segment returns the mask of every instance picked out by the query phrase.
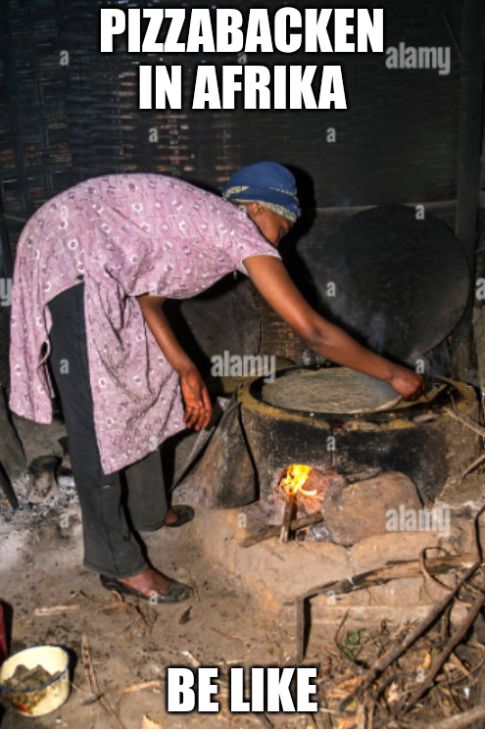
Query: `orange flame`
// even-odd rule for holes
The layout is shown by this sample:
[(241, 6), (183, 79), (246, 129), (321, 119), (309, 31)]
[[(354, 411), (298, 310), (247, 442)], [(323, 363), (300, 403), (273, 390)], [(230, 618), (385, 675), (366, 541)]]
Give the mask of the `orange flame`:
[(306, 490), (304, 486), (313, 468), (311, 466), (302, 464), (290, 464), (283, 472), (278, 483), (278, 487), (286, 496), (296, 498), (299, 494), (303, 497), (311, 497), (317, 495), (318, 490)]

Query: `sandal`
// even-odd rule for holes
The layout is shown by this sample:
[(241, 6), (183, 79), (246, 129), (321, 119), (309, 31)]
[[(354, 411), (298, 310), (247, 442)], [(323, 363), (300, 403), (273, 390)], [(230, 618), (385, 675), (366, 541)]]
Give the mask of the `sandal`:
[(168, 523), (164, 520), (161, 525), (170, 528), (176, 528), (181, 526), (193, 520), (195, 513), (192, 507), (185, 505), (176, 505), (171, 507), (172, 511), (176, 512), (177, 518), (176, 522)]
[(165, 603), (173, 603), (183, 601), (192, 597), (193, 593), (193, 589), (189, 586), (173, 579), (169, 593), (163, 594), (154, 591), (147, 595), (133, 588), (128, 586), (121, 581), (113, 577), (100, 574), (100, 581), (103, 587), (110, 591), (115, 591), (122, 594), (136, 597), (152, 603), (160, 604)]

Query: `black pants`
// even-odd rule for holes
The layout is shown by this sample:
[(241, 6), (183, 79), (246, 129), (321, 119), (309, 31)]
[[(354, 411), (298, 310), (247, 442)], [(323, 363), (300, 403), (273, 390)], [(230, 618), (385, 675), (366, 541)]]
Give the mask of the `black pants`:
[(122, 578), (134, 575), (147, 566), (143, 546), (137, 532), (155, 530), (163, 523), (167, 510), (167, 503), (160, 454), (158, 449), (143, 459), (117, 472), (107, 475), (102, 471), (94, 424), (92, 394), (90, 385), (83, 302), (84, 287), (82, 283), (65, 291), (48, 303), (52, 318), (52, 327), (50, 333), (51, 351), (49, 359), (50, 370), (59, 396), (66, 426), (73, 474), (82, 510), (84, 544), (84, 562), (87, 567), (110, 576)]

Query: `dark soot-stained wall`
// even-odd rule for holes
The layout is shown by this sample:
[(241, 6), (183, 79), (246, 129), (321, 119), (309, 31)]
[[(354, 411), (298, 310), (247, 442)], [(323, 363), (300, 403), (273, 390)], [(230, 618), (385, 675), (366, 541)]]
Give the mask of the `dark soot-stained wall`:
[[(235, 167), (262, 159), (275, 159), (292, 167), (298, 175), (305, 213), (296, 250), (284, 247), (298, 283), (307, 286), (320, 277), (319, 255), (353, 207), (385, 204), (434, 202), (432, 210), (453, 224), (455, 199), (460, 61), (456, 43), (460, 33), (461, 0), (386, 0), (382, 2), (333, 2), (324, 6), (385, 7), (385, 46), (396, 46), (401, 42), (414, 46), (451, 46), (451, 74), (439, 75), (436, 70), (399, 71), (386, 69), (384, 54), (305, 55), (250, 56), (248, 63), (342, 63), (350, 110), (285, 112), (205, 111), (141, 112), (137, 110), (137, 63), (148, 58), (119, 52), (109, 55), (98, 54), (98, 7), (155, 7), (161, 3), (96, 2), (92, 0), (7, 0), (1, 9), (2, 91), (0, 115), (1, 195), (8, 238), (12, 250), (24, 220), (44, 201), (65, 187), (87, 177), (115, 171), (147, 171), (173, 174), (217, 190)], [(186, 87), (190, 88), (192, 69), (201, 57), (151, 57), (151, 62), (184, 63)], [(285, 355), (286, 327), (266, 330), (266, 345)], [(207, 62), (236, 63), (235, 56), (208, 56)], [(159, 143), (149, 143), (149, 128), (158, 127)], [(328, 127), (336, 129), (336, 144), (326, 143)], [(59, 64), (62, 51), (69, 52), (69, 65)], [(184, 7), (208, 6), (206, 2), (181, 2)], [(276, 8), (284, 3), (272, 1), (255, 5)], [(245, 9), (249, 3), (236, 0), (229, 5)], [(286, 4), (304, 8), (309, 3), (294, 2)]]

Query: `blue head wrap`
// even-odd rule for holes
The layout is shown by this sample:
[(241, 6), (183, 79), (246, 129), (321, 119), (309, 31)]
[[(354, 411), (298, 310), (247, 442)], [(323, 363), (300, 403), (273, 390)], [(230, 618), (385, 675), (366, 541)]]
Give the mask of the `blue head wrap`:
[(241, 168), (233, 174), (223, 189), (222, 196), (231, 202), (258, 202), (293, 222), (301, 215), (300, 204), (297, 196), (296, 183), (294, 176), (287, 168), (275, 162), (263, 161)]

